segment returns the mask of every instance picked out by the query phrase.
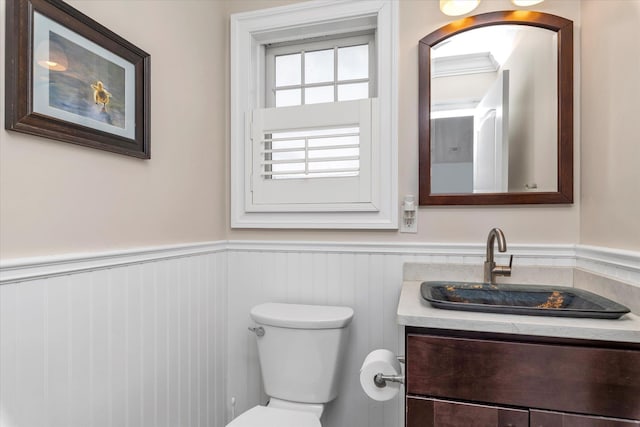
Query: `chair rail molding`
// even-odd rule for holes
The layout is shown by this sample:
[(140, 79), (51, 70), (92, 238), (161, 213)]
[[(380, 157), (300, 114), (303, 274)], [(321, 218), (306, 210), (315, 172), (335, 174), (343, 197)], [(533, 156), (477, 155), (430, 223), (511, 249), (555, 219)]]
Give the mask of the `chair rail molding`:
[(575, 251), (576, 263), (576, 267), (579, 268), (634, 284), (636, 286), (640, 287), (640, 252), (634, 251), (587, 245), (576, 245)]
[(183, 257), (226, 251), (226, 242), (221, 240), (216, 242), (200, 242), (184, 244), (134, 248), (102, 252), (90, 252), (58, 255), (21, 258), (0, 261), (0, 285), (5, 284), (98, 270), (103, 269)]
[[(216, 252), (285, 252), (347, 254), (383, 254), (405, 256), (412, 262), (463, 264), (479, 264), (484, 261), (485, 245), (476, 243), (436, 243), (344, 242), (265, 241), (251, 240), (223, 240), (216, 241), (134, 248), (104, 252), (91, 252), (0, 260), (0, 285), (103, 269), (175, 258), (187, 257)], [(509, 244), (509, 254), (513, 254), (515, 265), (576, 267), (602, 274), (640, 286), (640, 252), (585, 245), (565, 244)]]

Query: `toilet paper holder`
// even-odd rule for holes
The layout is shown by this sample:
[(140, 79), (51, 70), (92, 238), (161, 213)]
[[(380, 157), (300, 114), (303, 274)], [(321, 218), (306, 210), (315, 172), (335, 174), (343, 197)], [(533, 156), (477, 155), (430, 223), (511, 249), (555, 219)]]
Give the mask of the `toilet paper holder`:
[(374, 376), (374, 383), (376, 386), (381, 388), (386, 387), (387, 383), (387, 381), (391, 382), (395, 382), (399, 383), (404, 384), (404, 376), (402, 375), (385, 375), (381, 373), (379, 373)]
[[(376, 386), (381, 388), (386, 387), (387, 381), (392, 382), (396, 382), (404, 385), (404, 375), (387, 375), (379, 373), (374, 376), (374, 383)], [(405, 356), (397, 356), (398, 361), (403, 364), (405, 363)]]

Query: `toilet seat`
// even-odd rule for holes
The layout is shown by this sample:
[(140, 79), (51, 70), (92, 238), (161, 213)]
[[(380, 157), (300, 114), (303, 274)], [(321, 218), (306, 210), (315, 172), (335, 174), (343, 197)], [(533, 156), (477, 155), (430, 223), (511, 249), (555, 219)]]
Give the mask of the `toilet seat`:
[(261, 406), (255, 406), (234, 419), (227, 427), (321, 427), (319, 419), (311, 413), (293, 410)]

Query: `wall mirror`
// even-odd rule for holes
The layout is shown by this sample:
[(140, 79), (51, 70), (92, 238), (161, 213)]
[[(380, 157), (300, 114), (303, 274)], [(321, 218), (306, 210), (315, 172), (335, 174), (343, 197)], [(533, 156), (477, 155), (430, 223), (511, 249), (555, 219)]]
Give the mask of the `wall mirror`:
[(554, 15), (528, 11), (501, 11), (477, 15), (453, 22), (424, 37), (419, 44), (419, 205), (471, 205), (573, 203), (573, 22)]

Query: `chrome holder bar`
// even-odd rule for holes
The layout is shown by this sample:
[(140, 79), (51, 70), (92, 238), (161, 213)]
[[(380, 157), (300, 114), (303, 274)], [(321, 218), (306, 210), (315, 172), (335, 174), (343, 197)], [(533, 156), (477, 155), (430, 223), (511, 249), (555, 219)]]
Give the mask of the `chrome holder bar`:
[(377, 387), (382, 388), (387, 386), (387, 381), (392, 382), (396, 382), (404, 385), (404, 375), (386, 375), (379, 373), (374, 376), (374, 383)]

